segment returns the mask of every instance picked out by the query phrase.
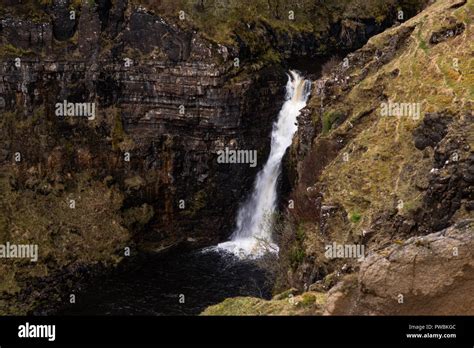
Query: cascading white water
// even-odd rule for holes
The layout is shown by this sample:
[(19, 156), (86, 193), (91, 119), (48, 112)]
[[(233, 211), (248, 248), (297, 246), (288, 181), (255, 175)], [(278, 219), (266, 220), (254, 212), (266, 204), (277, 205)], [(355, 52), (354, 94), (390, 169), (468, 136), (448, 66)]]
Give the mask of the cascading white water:
[(277, 120), (273, 125), (271, 140), (271, 149), (269, 157), (263, 169), (257, 174), (252, 195), (248, 199), (240, 208), (237, 217), (237, 226), (231, 237), (230, 241), (219, 244), (217, 248), (229, 251), (240, 257), (258, 257), (269, 251), (278, 252), (278, 246), (273, 242), (272, 233), (273, 217), (277, 201), (277, 181), (281, 171), (281, 161), (287, 149), (291, 144), (293, 136), (297, 129), (297, 119), (301, 110), (306, 104), (307, 99), (311, 91), (311, 82), (304, 79), (294, 71), (290, 71), (286, 88), (285, 102), (282, 107)]

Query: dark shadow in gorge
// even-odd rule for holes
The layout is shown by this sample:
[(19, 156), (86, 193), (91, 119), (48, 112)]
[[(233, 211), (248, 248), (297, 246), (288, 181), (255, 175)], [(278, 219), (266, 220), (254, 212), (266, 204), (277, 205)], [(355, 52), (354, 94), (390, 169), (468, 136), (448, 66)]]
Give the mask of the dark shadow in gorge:
[(221, 302), (227, 298), (239, 296), (253, 296), (267, 299), (271, 298), (272, 275), (253, 261), (240, 261), (232, 255), (214, 252), (188, 251), (177, 250), (164, 254), (148, 254), (139, 260), (135, 260), (130, 264), (124, 264), (112, 274), (104, 278), (98, 278), (94, 281), (81, 293), (76, 293), (76, 303), (60, 309), (56, 314), (63, 315), (198, 315), (208, 306)]

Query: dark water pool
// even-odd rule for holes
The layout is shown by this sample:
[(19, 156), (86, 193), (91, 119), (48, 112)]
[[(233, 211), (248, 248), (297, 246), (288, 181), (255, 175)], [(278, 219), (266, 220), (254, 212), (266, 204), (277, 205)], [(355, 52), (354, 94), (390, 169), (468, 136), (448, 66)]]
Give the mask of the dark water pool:
[(149, 255), (127, 271), (119, 272), (104, 279), (97, 280), (81, 293), (76, 293), (76, 303), (60, 310), (58, 314), (67, 315), (197, 315), (210, 305), (218, 303), (229, 297), (242, 296), (253, 296), (267, 298), (271, 297), (271, 276), (254, 261), (240, 261), (232, 255), (213, 251), (207, 252), (195, 251), (167, 254), (169, 255)]

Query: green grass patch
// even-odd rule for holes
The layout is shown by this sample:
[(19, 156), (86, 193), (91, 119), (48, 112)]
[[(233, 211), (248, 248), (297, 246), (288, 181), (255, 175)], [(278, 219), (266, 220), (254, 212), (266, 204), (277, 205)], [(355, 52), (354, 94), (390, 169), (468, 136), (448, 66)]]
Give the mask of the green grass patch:
[(334, 126), (341, 122), (344, 118), (345, 114), (339, 111), (326, 111), (323, 115), (322, 119), (322, 123), (323, 129), (322, 128), (323, 134), (327, 134), (330, 130), (334, 128)]
[(295, 245), (291, 250), (290, 255), (289, 253), (289, 258), (292, 269), (296, 269), (298, 265), (300, 265), (303, 261), (306, 255), (305, 250), (301, 246)]
[(362, 216), (359, 212), (355, 212), (351, 213), (349, 218), (352, 223), (357, 223), (361, 220)]

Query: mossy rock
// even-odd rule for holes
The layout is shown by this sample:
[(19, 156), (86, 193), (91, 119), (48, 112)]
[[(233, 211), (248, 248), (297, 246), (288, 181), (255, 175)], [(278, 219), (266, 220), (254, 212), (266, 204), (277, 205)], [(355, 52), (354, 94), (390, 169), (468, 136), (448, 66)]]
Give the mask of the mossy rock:
[(278, 300), (287, 299), (291, 296), (294, 296), (300, 293), (300, 291), (299, 290), (295, 288), (292, 288), (274, 296), (273, 299), (274, 300)]
[(144, 179), (141, 176), (137, 175), (136, 176), (129, 178), (125, 179), (124, 182), (125, 188), (129, 191), (136, 191), (140, 190), (144, 187), (146, 183)]
[(140, 230), (148, 224), (154, 215), (154, 210), (152, 206), (145, 203), (138, 207), (133, 207), (126, 210), (123, 215), (124, 221), (125, 226), (130, 229), (136, 230)]
[(323, 134), (325, 134), (329, 132), (343, 121), (345, 120), (346, 116), (345, 112), (339, 111), (327, 111), (323, 113), (322, 122), (322, 130)]

